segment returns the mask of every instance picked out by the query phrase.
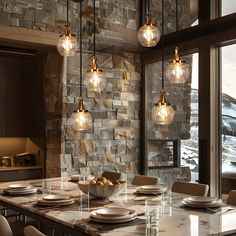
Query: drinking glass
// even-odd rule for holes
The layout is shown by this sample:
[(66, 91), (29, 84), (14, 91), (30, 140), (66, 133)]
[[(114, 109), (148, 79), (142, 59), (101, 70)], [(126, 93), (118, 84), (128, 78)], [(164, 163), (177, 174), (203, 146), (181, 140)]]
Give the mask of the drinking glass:
[(51, 182), (48, 180), (44, 180), (42, 183), (42, 194), (43, 196), (51, 194)]
[(171, 190), (167, 190), (162, 192), (161, 193), (161, 203), (162, 205), (171, 204), (172, 202), (171, 201), (171, 197), (172, 193), (171, 195)]
[(146, 224), (146, 235), (149, 236), (155, 236), (159, 234), (159, 206), (148, 200), (146, 200), (145, 202), (145, 206)]

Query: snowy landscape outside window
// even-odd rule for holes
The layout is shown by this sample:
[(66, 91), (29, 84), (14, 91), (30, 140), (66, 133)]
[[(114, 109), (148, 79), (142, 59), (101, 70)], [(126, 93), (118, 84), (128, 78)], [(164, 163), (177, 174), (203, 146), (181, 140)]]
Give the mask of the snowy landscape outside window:
[(222, 112), (221, 116), (222, 122), (222, 172), (231, 172), (236, 174), (236, 82), (235, 78), (236, 70), (236, 44), (227, 46), (221, 48), (221, 72), (222, 70), (221, 79), (221, 108)]

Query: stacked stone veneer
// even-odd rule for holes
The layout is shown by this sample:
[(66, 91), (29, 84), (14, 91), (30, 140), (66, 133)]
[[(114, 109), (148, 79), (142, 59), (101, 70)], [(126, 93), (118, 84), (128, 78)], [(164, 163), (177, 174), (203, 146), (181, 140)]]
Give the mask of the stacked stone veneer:
[[(85, 73), (89, 66), (89, 60), (92, 55), (92, 0), (84, 0), (83, 5), (83, 95), (86, 108), (91, 112), (94, 120), (92, 129), (85, 132), (76, 132), (72, 129), (69, 118), (76, 105), (79, 94), (79, 56), (62, 60), (55, 50), (50, 52), (47, 59), (45, 89), (46, 142), (46, 156), (47, 176), (59, 176), (62, 168), (78, 168), (83, 172), (89, 171), (96, 174), (104, 169), (117, 170), (127, 173), (131, 178), (138, 170), (140, 155), (140, 116), (140, 95), (141, 87), (139, 55), (126, 51), (133, 51), (137, 44), (137, 39), (128, 35), (134, 36), (139, 25), (139, 8), (140, 0), (96, 0), (96, 7), (97, 22), (96, 27), (97, 48), (100, 52), (97, 56), (99, 65), (104, 69), (107, 82), (106, 88), (100, 94), (87, 91), (85, 84)], [(0, 2), (0, 25), (29, 28), (37, 30), (62, 33), (66, 15), (66, 0), (52, 0), (48, 1), (38, 0), (4, 1)], [(172, 129), (164, 128), (164, 135), (166, 139), (172, 139), (177, 137), (184, 138), (189, 138), (189, 118), (189, 111), (188, 106), (182, 106), (182, 101), (176, 103), (177, 110), (183, 112), (174, 120), (178, 124), (173, 124)], [(69, 20), (71, 24), (72, 32), (77, 33), (79, 23), (78, 4), (70, 1)], [(174, 26), (174, 20), (173, 5), (172, 1), (165, 1), (165, 15), (168, 19), (165, 28), (173, 30)], [(154, 14), (154, 18), (160, 25), (161, 13), (160, 1), (155, 0), (151, 2), (151, 8)], [(176, 88), (170, 101), (178, 99), (179, 92), (185, 94), (182, 88)], [(181, 12), (188, 12), (188, 1), (184, 1)], [(156, 139), (163, 139), (162, 130), (159, 129), (158, 135), (154, 135)], [(159, 91), (160, 85), (158, 81), (152, 80), (156, 90)], [(186, 92), (186, 99), (183, 94), (186, 104), (190, 94)], [(111, 48), (115, 48), (114, 53), (111, 52)], [(131, 50), (123, 51), (124, 47)], [(103, 53), (108, 50), (110, 53)], [(161, 68), (156, 68), (158, 72)]]
[[(93, 118), (93, 125), (90, 130), (82, 132), (76, 132), (71, 125), (69, 117), (75, 108), (75, 105), (79, 96), (79, 57), (69, 58), (67, 62), (66, 84), (64, 87), (63, 97), (64, 117), (62, 127), (63, 132), (62, 136), (64, 152), (61, 156), (62, 168), (80, 168), (82, 173), (90, 172), (96, 174), (100, 172), (104, 169), (111, 170), (117, 169), (125, 173), (136, 173), (138, 169), (139, 151), (139, 132), (140, 120), (139, 116), (140, 106), (140, 83), (139, 58), (134, 58), (134, 54), (124, 53), (124, 56), (118, 56), (106, 54), (99, 54), (99, 63), (105, 72), (107, 84), (105, 89), (100, 93), (91, 92), (86, 89), (85, 80), (83, 80), (83, 93), (85, 107), (89, 110)], [(89, 68), (89, 59), (92, 55), (89, 53), (83, 53), (83, 79), (85, 78), (86, 69)]]

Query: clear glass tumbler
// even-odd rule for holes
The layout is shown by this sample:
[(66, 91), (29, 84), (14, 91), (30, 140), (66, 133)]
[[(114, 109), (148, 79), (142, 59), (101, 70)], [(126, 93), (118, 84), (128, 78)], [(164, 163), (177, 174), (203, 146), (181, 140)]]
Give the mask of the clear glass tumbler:
[(145, 204), (145, 208), (146, 224), (146, 235), (149, 236), (155, 236), (159, 234), (159, 206), (155, 204), (154, 206), (153, 202), (146, 200)]

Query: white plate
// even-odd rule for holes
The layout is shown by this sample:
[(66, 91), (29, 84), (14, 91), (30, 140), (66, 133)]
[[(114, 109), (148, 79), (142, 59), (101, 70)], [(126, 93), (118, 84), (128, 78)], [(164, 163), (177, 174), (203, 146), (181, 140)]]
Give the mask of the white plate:
[(3, 191), (6, 193), (12, 195), (23, 195), (32, 194), (37, 192), (37, 188), (29, 188), (31, 189), (19, 190), (15, 190), (7, 189)]
[(43, 199), (49, 201), (53, 201), (64, 200), (69, 199), (69, 196), (59, 195), (49, 194), (51, 195), (47, 195), (43, 197)]
[(32, 185), (28, 184), (22, 184), (18, 183), (20, 184), (12, 184), (8, 186), (8, 189), (26, 189), (32, 187)]
[(136, 212), (133, 210), (129, 210), (129, 214), (128, 215), (120, 216), (105, 216), (98, 214), (97, 215), (97, 211), (92, 211), (90, 214), (90, 216), (97, 219), (106, 220), (112, 220), (110, 221), (116, 220), (120, 220), (129, 219), (133, 218), (137, 216)]
[(150, 190), (159, 190), (164, 188), (166, 186), (160, 185), (145, 185), (141, 186), (137, 189)]
[(192, 196), (184, 199), (188, 200), (186, 201), (190, 201), (196, 203), (209, 203), (213, 202), (217, 200), (218, 199), (214, 197), (210, 197), (196, 196)]
[(59, 201), (61, 202), (47, 201), (42, 201), (38, 200), (37, 203), (37, 205), (44, 206), (61, 206), (70, 205), (74, 203), (76, 201), (73, 199), (68, 200), (70, 201), (63, 201), (65, 202)]
[(136, 217), (136, 216), (132, 218), (120, 220), (112, 220), (106, 219), (108, 220), (97, 219), (90, 216), (90, 220), (95, 221), (93, 222), (104, 223), (108, 223), (112, 224), (117, 223), (123, 223), (131, 221), (137, 218)]
[(125, 208), (103, 208), (96, 211), (97, 216), (98, 214), (106, 217), (110, 217), (121, 216), (128, 215), (130, 212), (130, 210)]
[(53, 204), (66, 203), (71, 201), (74, 199), (68, 199), (56, 200), (50, 201), (43, 199), (45, 198), (41, 198), (37, 200), (39, 201), (38, 202), (42, 203), (40, 202), (47, 204)]
[(135, 191), (140, 192), (148, 192), (146, 193), (150, 192), (148, 193), (158, 192), (162, 192), (167, 190), (167, 188), (160, 188), (162, 189), (150, 190), (138, 189)]
[(222, 200), (218, 200), (213, 202), (207, 203), (195, 203), (188, 201), (183, 200), (183, 204), (186, 206), (196, 208), (200, 208), (213, 207), (217, 207), (222, 205), (222, 203), (223, 205)]
[(25, 191), (29, 191), (36, 188), (35, 186), (30, 185), (29, 187), (25, 188), (9, 188), (5, 189), (8, 191), (15, 192), (20, 192), (23, 191), (21, 192)]
[(149, 195), (156, 194), (161, 194), (161, 193), (166, 191), (168, 189), (166, 187), (161, 189), (155, 190), (148, 190), (138, 189), (137, 188), (136, 193), (141, 194), (149, 194), (147, 195), (151, 194)]

